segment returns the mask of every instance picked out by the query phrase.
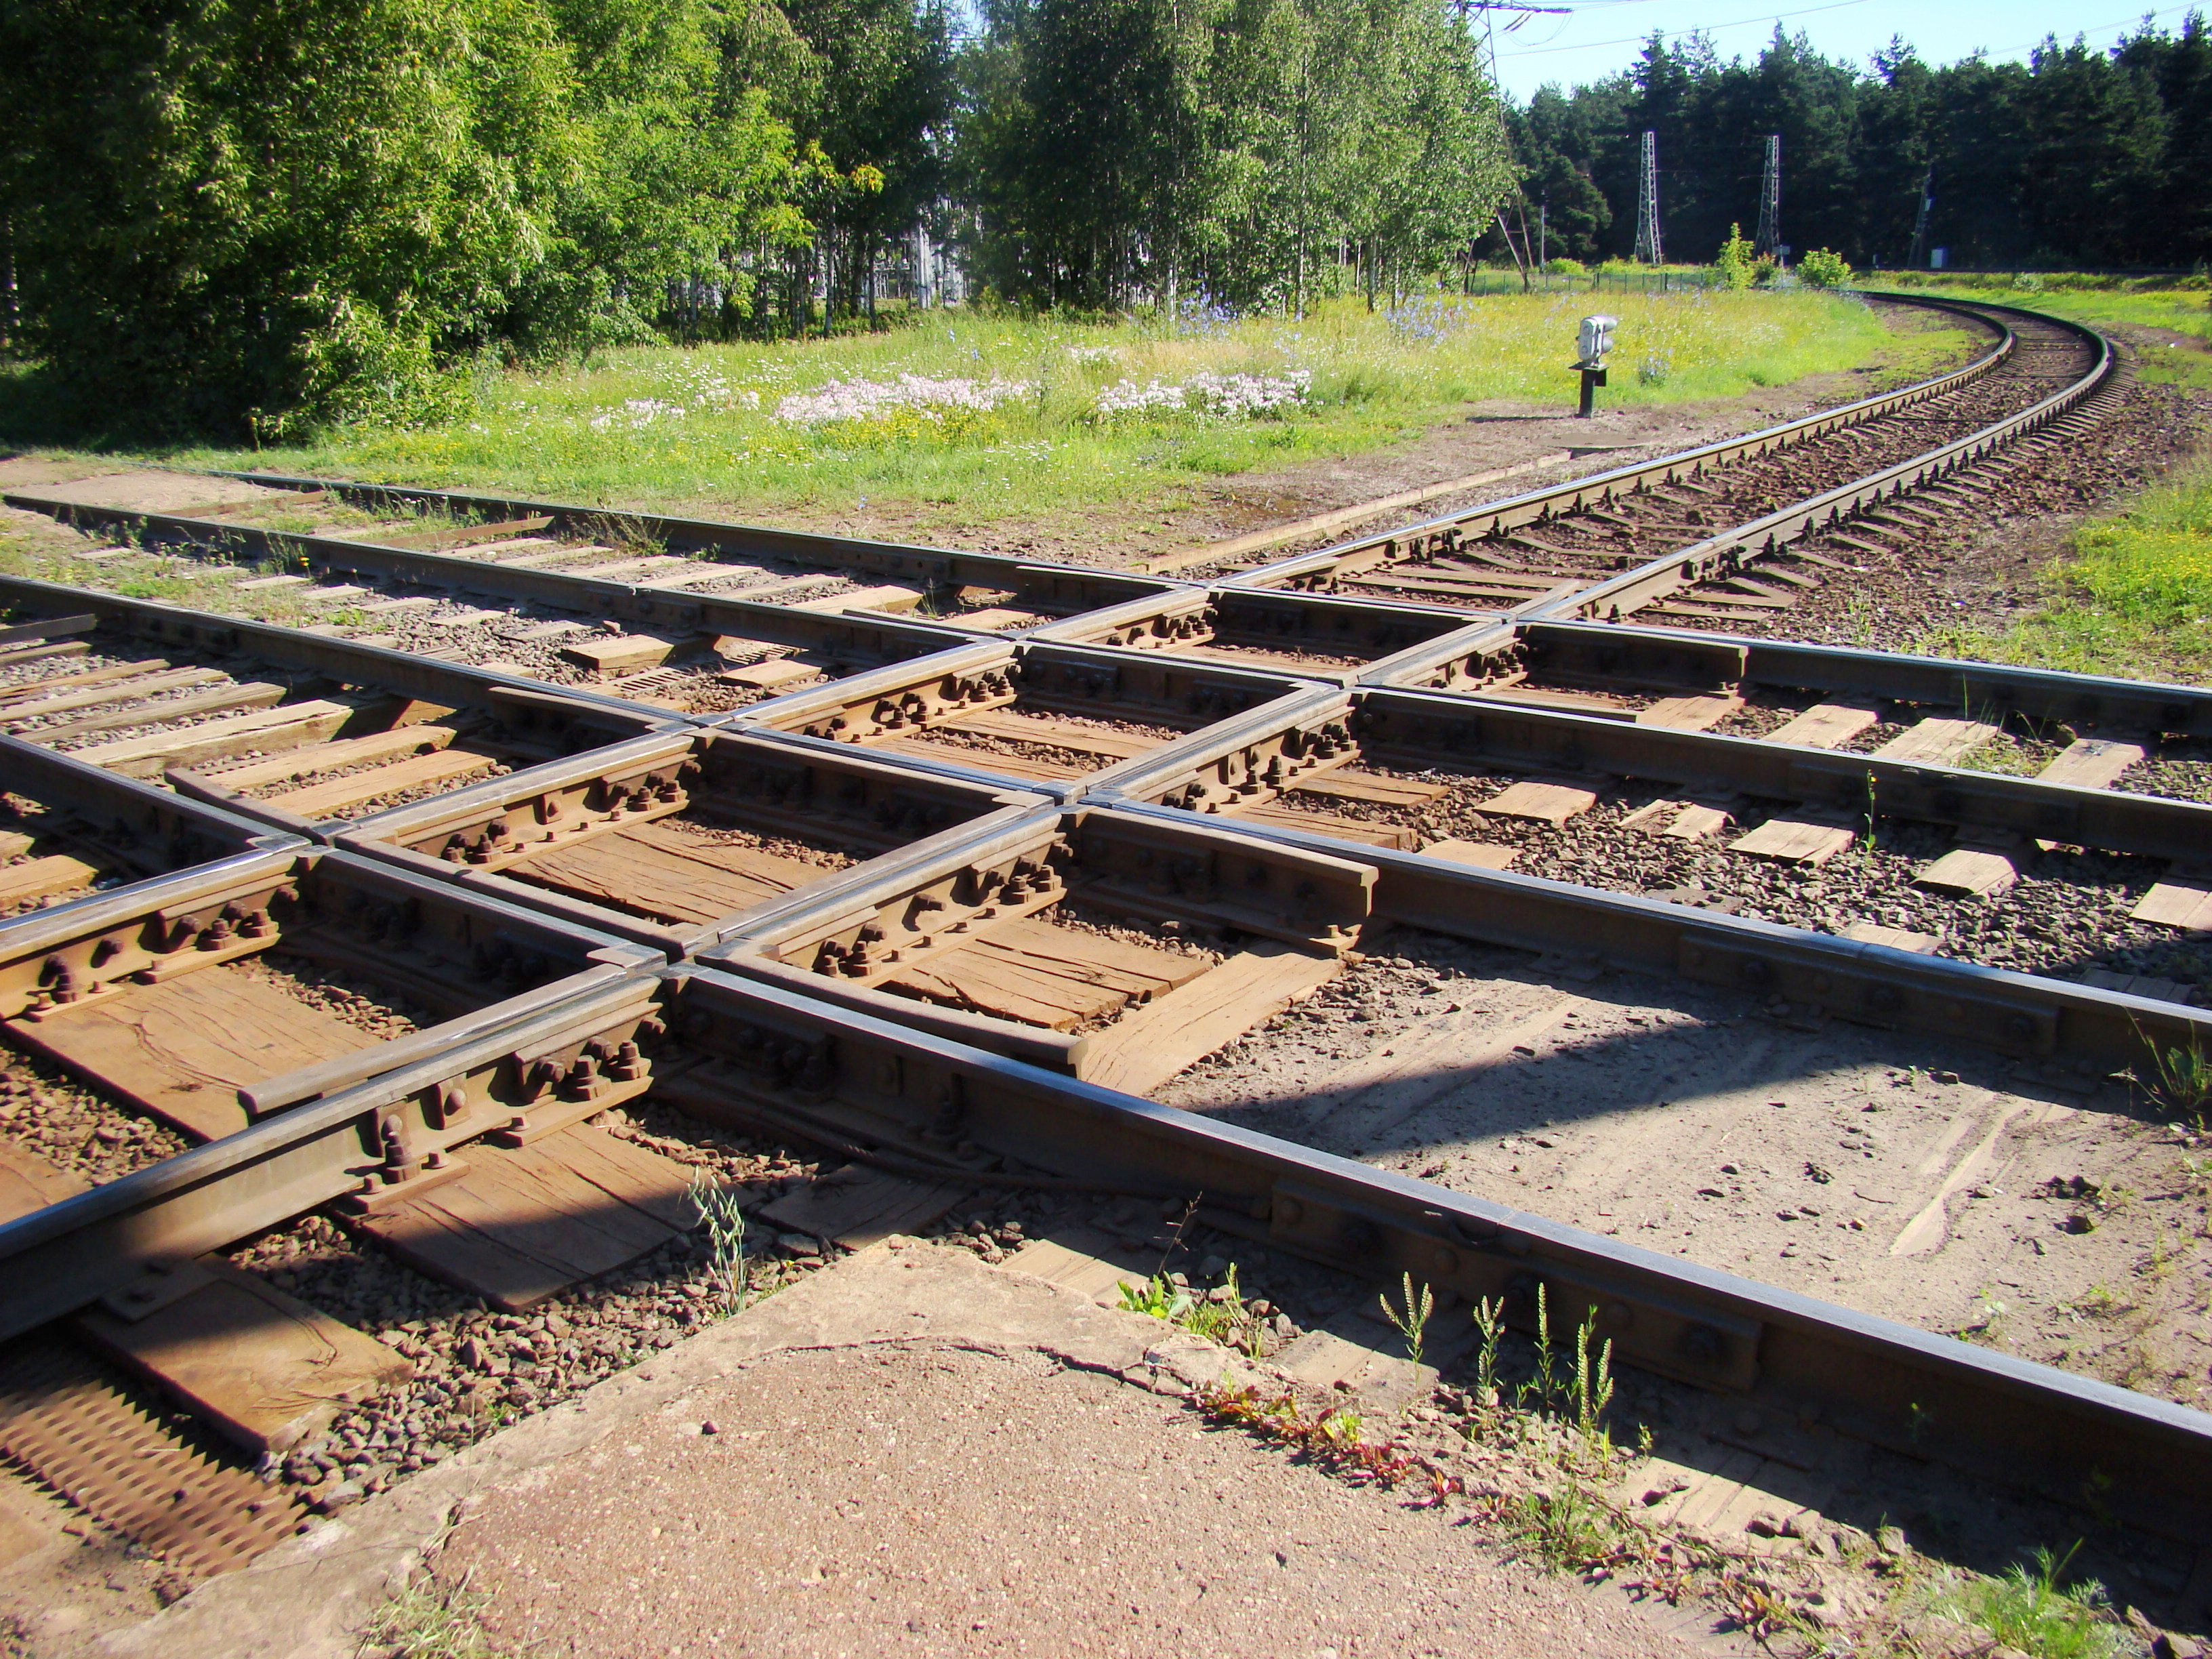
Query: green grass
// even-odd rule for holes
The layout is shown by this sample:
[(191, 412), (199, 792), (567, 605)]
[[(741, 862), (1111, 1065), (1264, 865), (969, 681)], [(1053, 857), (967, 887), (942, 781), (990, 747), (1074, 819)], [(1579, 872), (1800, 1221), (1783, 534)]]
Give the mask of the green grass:
[[(2032, 617), (2006, 630), (1948, 629), (1922, 641), (1922, 648), (1949, 654), (2087, 672), (2197, 682), (2212, 681), (2212, 462), (2199, 461), (2120, 512), (2087, 526), (2075, 536), (2069, 555), (2045, 572), (2045, 599)], [(2155, 330), (2183, 337), (2179, 342), (2141, 341), (2138, 369), (2143, 380), (2212, 392), (2212, 287), (2203, 276), (2182, 279), (2118, 279), (2060, 274), (2024, 276), (2013, 282), (1983, 276), (1882, 272), (1868, 281), (2014, 304), (2097, 325)]]
[(2070, 1586), (2061, 1582), (2066, 1559), (2039, 1548), (2032, 1566), (2018, 1564), (2000, 1577), (1971, 1579), (1937, 1598), (1942, 1611), (1983, 1627), (2000, 1642), (2039, 1659), (2110, 1659), (2127, 1650), (2119, 1631), (2100, 1611), (2105, 1592), (2094, 1581)]
[(2201, 683), (2212, 679), (2212, 462), (2200, 461), (2116, 515), (2095, 521), (2076, 532), (2070, 555), (2045, 573), (2046, 600), (2033, 616), (2004, 632), (1950, 629), (1923, 645), (1947, 654), (2081, 672)]
[(465, 1577), (459, 1585), (448, 1586), (427, 1579), (398, 1589), (378, 1610), (360, 1636), (361, 1651), (388, 1654), (391, 1659), (495, 1659), (506, 1650), (486, 1632), (481, 1621), (493, 1598), (488, 1594), (469, 1590)]
[(1917, 273), (1869, 273), (1862, 279), (1869, 286), (1923, 289), (1946, 295), (2013, 304), (2096, 325), (2154, 329), (2186, 337), (2179, 343), (2144, 343), (2139, 351), (2139, 371), (2145, 380), (2212, 391), (2212, 290), (2203, 279), (2113, 279), (2076, 277), (2067, 274), (2029, 275), (2013, 282), (1981, 276), (1944, 277)]
[[(1376, 450), (1462, 413), (1469, 400), (1499, 398), (1566, 408), (1577, 386), (1568, 368), (1577, 318), (1600, 306), (1621, 318), (1607, 406), (1698, 402), (1871, 364), (1888, 381), (1916, 378), (1964, 338), (1953, 333), (1892, 335), (1863, 304), (1826, 294), (1428, 295), (1393, 318), (1347, 299), (1328, 302), (1302, 323), (1262, 317), (1190, 330), (1141, 319), (1103, 324), (954, 312), (922, 313), (902, 327), (821, 341), (609, 350), (580, 365), (485, 375), (472, 417), (428, 430), (347, 429), (309, 447), (260, 452), (185, 447), (149, 458), (192, 466), (250, 466), (635, 505), (712, 505), (755, 514), (896, 504), (924, 517), (950, 510), (971, 525), (1096, 508), (1166, 506), (1222, 476)], [(778, 400), (840, 380), (894, 380), (899, 374), (1024, 382), (1027, 390), (992, 410), (800, 424), (776, 418)], [(1200, 373), (1311, 375), (1307, 407), (1281, 417), (1097, 416), (1097, 395), (1121, 380), (1181, 382)], [(36, 438), (32, 375), (0, 374), (0, 441)]]

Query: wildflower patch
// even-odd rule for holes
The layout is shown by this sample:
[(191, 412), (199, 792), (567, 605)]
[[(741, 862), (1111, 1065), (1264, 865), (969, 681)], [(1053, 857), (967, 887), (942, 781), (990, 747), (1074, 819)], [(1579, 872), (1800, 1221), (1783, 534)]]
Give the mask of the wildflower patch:
[(1310, 371), (1295, 369), (1281, 375), (1199, 372), (1181, 383), (1152, 379), (1141, 386), (1127, 377), (1098, 393), (1094, 410), (1101, 418), (1133, 415), (1193, 413), (1223, 420), (1239, 420), (1282, 415), (1307, 406), (1313, 379)]
[(775, 410), (777, 419), (794, 424), (815, 425), (837, 422), (885, 421), (900, 416), (940, 422), (955, 410), (988, 414), (1007, 401), (1028, 396), (1036, 390), (1033, 382), (996, 379), (982, 381), (967, 378), (933, 378), (903, 372), (892, 382), (859, 377), (848, 380), (831, 380), (816, 392), (788, 395), (779, 401)]

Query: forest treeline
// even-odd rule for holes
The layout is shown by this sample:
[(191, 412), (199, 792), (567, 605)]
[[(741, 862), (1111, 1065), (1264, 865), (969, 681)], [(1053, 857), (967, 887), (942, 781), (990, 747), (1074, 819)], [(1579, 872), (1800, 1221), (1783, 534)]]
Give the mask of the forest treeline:
[(920, 228), (954, 249), (975, 289), (1020, 306), (1300, 310), (1316, 291), (1391, 289), (1479, 255), (1516, 179), (1544, 210), (1553, 255), (1625, 255), (1634, 239), (1637, 135), (1657, 131), (1668, 254), (1710, 259), (1733, 222), (1755, 222), (1763, 135), (1783, 134), (1784, 238), (1869, 263), (1902, 261), (1932, 163), (1936, 241), (1957, 260), (2186, 264), (2212, 249), (2212, 60), (2202, 19), (2131, 37), (2116, 54), (2051, 46), (2030, 64), (1925, 67), (1901, 47), (1864, 73), (1781, 35), (1754, 63), (1721, 63), (1701, 40), (1652, 44), (1628, 73), (1500, 111), (1458, 0), (988, 0), (955, 13), (951, 0), (0, 0), (0, 343), (115, 432), (292, 439), (339, 420), (434, 421), (465, 407), (473, 367), (583, 353), (609, 343), (803, 332), (869, 313), (879, 276)]
[[(1545, 88), (1509, 114), (1533, 232), (1541, 206), (1552, 254), (1589, 261), (1632, 254), (1637, 229), (1641, 134), (1656, 134), (1662, 234), (1668, 258), (1706, 260), (1737, 222), (1749, 233), (1758, 222), (1766, 136), (1782, 137), (1781, 240), (1801, 250), (1826, 246), (1860, 265), (1899, 266), (1940, 246), (1952, 265), (2039, 268), (2189, 267), (2212, 257), (2212, 41), (2203, 15), (2190, 13), (2175, 33), (2146, 26), (2112, 50), (2050, 41), (2025, 64), (1971, 59), (1931, 68), (1899, 41), (1864, 69), (1824, 57), (1780, 29), (1755, 61), (1721, 60), (1704, 37), (1649, 43), (1633, 68), (1589, 86)], [(1924, 187), (1932, 202), (1924, 229), (1918, 223)]]
[(611, 342), (798, 331), (866, 311), (884, 254), (921, 225), (956, 241), (987, 290), (1015, 303), (1105, 307), (1145, 301), (1297, 307), (1320, 264), (1410, 276), (1468, 246), (1510, 183), (1496, 110), (1452, 0), (994, 0), (978, 35), (962, 41), (939, 0), (0, 0), (0, 238), (8, 347), (118, 428), (291, 438), (338, 419), (436, 420), (465, 401), (466, 365), (582, 351)]

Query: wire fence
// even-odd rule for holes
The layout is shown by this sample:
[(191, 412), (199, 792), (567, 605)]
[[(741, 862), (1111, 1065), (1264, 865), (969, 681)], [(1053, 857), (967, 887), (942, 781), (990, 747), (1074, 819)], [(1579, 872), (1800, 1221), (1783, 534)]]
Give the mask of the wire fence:
[(1719, 275), (1710, 268), (1601, 268), (1577, 273), (1554, 271), (1530, 272), (1525, 280), (1519, 271), (1510, 269), (1479, 269), (1467, 274), (1466, 292), (1474, 295), (1495, 295), (1528, 292), (1560, 295), (1603, 293), (1667, 293), (1695, 291), (1720, 285)]

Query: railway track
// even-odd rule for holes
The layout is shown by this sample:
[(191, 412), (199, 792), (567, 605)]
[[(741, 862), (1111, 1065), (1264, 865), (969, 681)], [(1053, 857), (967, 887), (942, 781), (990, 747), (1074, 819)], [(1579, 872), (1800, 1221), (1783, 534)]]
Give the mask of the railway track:
[[(1966, 1236), (1957, 1195), (2078, 1123), (2076, 1188), (2119, 1164), (2093, 1127), (2131, 1110), (2111, 1075), (2212, 1037), (2197, 942), (2212, 920), (2203, 691), (1583, 619), (1685, 607), (1805, 538), (1726, 539), (1788, 513), (1836, 532), (1831, 459), (1856, 453), (1865, 501), (1958, 468), (2096, 392), (2081, 345), (2019, 320), (1983, 362), (1923, 388), (1641, 470), (1203, 585), (471, 495), (257, 477), (231, 510), (161, 515), (10, 496), (187, 558), (369, 613), (311, 630), (20, 578), (1, 583), (0, 711), (19, 914), (0, 923), (0, 1006), (27, 1112), (3, 1110), (0, 1447), (19, 1466), (198, 1571), (234, 1565), (296, 1525), (354, 1453), (324, 1438), (349, 1399), (390, 1389), (458, 1413), (459, 1371), (403, 1321), (304, 1303), (266, 1241), (312, 1236), (559, 1342), (550, 1310), (682, 1249), (707, 1131), (818, 1151), (890, 1184), (921, 1224), (980, 1189), (1193, 1200), (1217, 1231), (1356, 1275), (1504, 1299), (1516, 1322), (1596, 1316), (1626, 1364), (1838, 1434), (2203, 1545), (2212, 1419), (2167, 1397), (1954, 1340), (1929, 1252)], [(1789, 1142), (1750, 1106), (1832, 1138), (1836, 1102), (1905, 1073), (1960, 1075), (1974, 1100), (1894, 1105), (1908, 1159), (1855, 1130), (1856, 1224), (1806, 1254), (1788, 1230), (1834, 1208), (1832, 1151), (1791, 1146), (1821, 1191), (1765, 1219), (1687, 1161), (1649, 1157), (1654, 1135)], [(1545, 589), (1431, 587), (1469, 543), (1571, 542), (1564, 498), (1632, 521), (1605, 557), (1532, 565)], [(1727, 1206), (1741, 1262), (1624, 1242), (1605, 1218), (1632, 1200), (1655, 1215)], [(1694, 1123), (1653, 1071), (1655, 1067), (1759, 1093), (1723, 1130)], [(1720, 507), (1711, 557), (1648, 559), (1683, 494)], [(160, 1521), (133, 1470), (155, 1462), (192, 1494), (190, 1524)], [(1531, 1186), (1569, 1102), (1587, 1158)], [(692, 1142), (626, 1130), (623, 1109), (694, 1127)], [(772, 1228), (804, 1214), (779, 1188), (760, 1205)]]
[[(239, 608), (277, 608), (323, 635), (554, 683), (582, 685), (687, 713), (725, 712), (793, 688), (938, 650), (975, 635), (1018, 628), (1163, 587), (1142, 578), (995, 557), (432, 492), (293, 481), (210, 481), (214, 500), (195, 513), (149, 513), (33, 492), (9, 493), (6, 503), (90, 530), (112, 531), (189, 561), (202, 578), (228, 581)], [(327, 527), (305, 531), (259, 522), (326, 519)], [(94, 560), (127, 554), (118, 548), (90, 551)]]
[(1766, 430), (1472, 508), (1230, 576), (1232, 585), (1370, 595), (1510, 614), (1569, 614), (1616, 621), (1640, 613), (1664, 622), (1771, 621), (1805, 592), (1860, 571), (1869, 554), (1884, 554), (1950, 515), (1971, 512), (2016, 460), (2087, 429), (2106, 411), (2118, 384), (2110, 347), (2090, 330), (2008, 307), (1936, 307), (1995, 331), (1995, 349), (1950, 375)]

